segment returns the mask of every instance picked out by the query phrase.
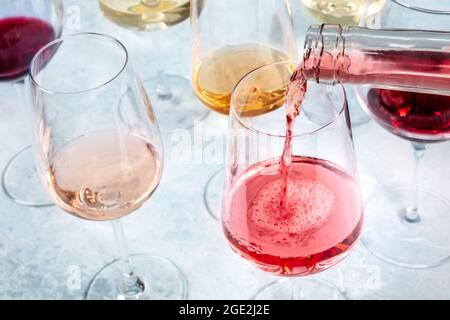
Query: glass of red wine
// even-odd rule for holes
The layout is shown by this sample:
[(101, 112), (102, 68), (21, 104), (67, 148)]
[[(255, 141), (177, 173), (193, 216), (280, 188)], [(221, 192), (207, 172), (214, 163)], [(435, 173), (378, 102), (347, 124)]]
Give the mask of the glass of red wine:
[[(23, 96), (23, 79), (28, 73), (31, 61), (36, 52), (48, 43), (59, 37), (62, 31), (64, 10), (63, 9), (63, 0), (0, 0), (0, 84), (4, 82), (15, 87), (20, 98)], [(2, 186), (6, 195), (15, 202), (24, 205), (38, 207), (51, 205), (51, 202), (41, 186), (34, 165), (31, 148), (27, 147), (23, 149), (9, 161), (2, 174)], [(24, 111), (24, 117), (28, 116)]]
[[(282, 277), (297, 277), (310, 275), (332, 267), (348, 255), (360, 234), (363, 218), (363, 207), (359, 186), (345, 90), (341, 85), (331, 87), (314, 83), (309, 83), (300, 115), (287, 121), (286, 103), (280, 103), (268, 113), (252, 113), (255, 104), (259, 104), (263, 101), (268, 104), (285, 98), (287, 88), (296, 63), (290, 62), (278, 62), (261, 67), (249, 73), (237, 84), (232, 95), (230, 112), (225, 186), (222, 208), (222, 225), (227, 241), (235, 252), (256, 267)], [(326, 281), (312, 280), (286, 281), (282, 279), (270, 284), (256, 294), (255, 299), (340, 299), (345, 298), (336, 287)]]
[[(411, 186), (383, 186), (384, 190), (376, 192), (366, 202), (366, 227), (362, 239), (367, 248), (379, 258), (396, 265), (413, 268), (427, 268), (441, 264), (450, 257), (450, 238), (448, 234), (450, 227), (450, 201), (435, 190), (430, 191), (420, 187), (420, 163), (429, 144), (450, 140), (450, 96), (444, 96), (437, 93), (422, 93), (392, 90), (363, 86), (358, 89), (358, 98), (363, 107), (374, 120), (388, 131), (401, 138), (411, 142), (414, 153), (415, 163)], [(450, 31), (450, 4), (446, 1), (393, 0), (378, 14), (362, 20), (362, 26), (378, 28), (402, 28)], [(438, 53), (425, 52), (412, 48), (410, 53), (401, 48), (402, 56), (395, 56), (396, 50), (392, 51), (393, 59), (407, 59), (413, 62), (418, 56), (428, 64), (418, 64), (417, 77), (430, 68), (450, 64), (450, 53), (445, 57)]]
[[(79, 33), (53, 41), (41, 49), (33, 59), (28, 84), (32, 108), (31, 113), (34, 138), (33, 145), (40, 175), (45, 182), (48, 192), (57, 206), (75, 217), (95, 221), (112, 221), (119, 257), (102, 268), (89, 283), (85, 296), (88, 299), (184, 299), (187, 293), (185, 278), (176, 265), (165, 258), (146, 254), (128, 255), (122, 225), (119, 219), (139, 209), (152, 195), (160, 183), (163, 166), (163, 147), (159, 129), (151, 104), (141, 81), (133, 70), (126, 48), (118, 40), (106, 35), (91, 33)], [(119, 114), (119, 102), (122, 107)]]

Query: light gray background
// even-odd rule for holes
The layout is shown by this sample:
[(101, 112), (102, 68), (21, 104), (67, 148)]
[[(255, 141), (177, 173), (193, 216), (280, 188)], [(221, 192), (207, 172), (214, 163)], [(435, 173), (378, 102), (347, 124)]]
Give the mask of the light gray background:
[[(171, 135), (164, 136), (167, 154), (164, 176), (160, 187), (147, 204), (135, 213), (123, 219), (130, 252), (146, 252), (167, 257), (176, 262), (184, 272), (189, 282), (189, 299), (246, 299), (275, 278), (248, 265), (228, 248), (219, 223), (209, 217), (203, 203), (203, 189), (207, 179), (221, 164), (177, 164), (170, 156), (173, 144)], [(81, 299), (88, 282), (97, 270), (114, 258), (116, 254), (112, 231), (108, 222), (92, 222), (74, 218), (57, 208), (33, 209), (14, 204), (0, 191), (0, 299)], [(384, 263), (371, 254), (359, 243), (349, 257), (339, 265), (317, 276), (328, 280), (346, 292), (350, 298), (372, 298), (405, 299), (426, 298), (450, 299), (450, 267), (448, 263), (434, 269), (414, 270), (400, 268)], [(409, 184), (413, 161), (409, 143), (391, 135), (370, 121), (354, 129), (355, 142), (364, 192), (367, 197), (373, 190), (393, 184)], [(67, 16), (74, 18), (80, 12), (80, 29), (68, 18), (65, 34), (81, 31), (92, 31), (109, 33), (124, 41), (138, 70), (143, 77), (153, 74), (151, 41), (111, 24), (100, 15), (96, 1), (92, 0), (66, 1)], [(2, 170), (10, 158), (29, 143), (26, 119), (22, 115), (16, 93), (8, 83), (0, 83), (0, 166)], [(189, 20), (163, 31), (163, 49), (166, 54), (165, 69), (169, 72), (190, 75), (190, 39)], [(448, 187), (450, 150), (448, 142), (430, 146), (424, 160), (422, 174), (423, 186), (436, 190), (450, 198), (450, 191)], [(292, 2), (297, 41), (301, 49), (305, 28), (314, 21), (302, 8), (298, 0)], [(202, 125), (220, 136), (227, 125), (226, 117), (211, 113)], [(80, 270), (81, 288), (71, 286), (72, 270)]]

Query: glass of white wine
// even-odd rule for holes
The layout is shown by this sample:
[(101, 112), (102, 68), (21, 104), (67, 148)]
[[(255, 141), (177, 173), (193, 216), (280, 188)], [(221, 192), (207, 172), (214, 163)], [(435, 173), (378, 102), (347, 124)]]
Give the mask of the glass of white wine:
[(363, 17), (367, 15), (374, 15), (381, 11), (388, 0), (301, 0), (306, 7), (320, 20), (326, 23), (334, 23), (344, 25), (358, 25)]
[[(98, 221), (112, 221), (120, 257), (102, 268), (90, 282), (86, 294), (87, 299), (183, 299), (186, 295), (186, 282), (178, 267), (167, 259), (146, 254), (128, 256), (120, 218), (137, 210), (147, 201), (159, 185), (163, 166), (163, 148), (157, 122), (152, 111), (152, 107), (140, 80), (133, 71), (126, 48), (117, 40), (109, 36), (90, 33), (80, 33), (56, 40), (42, 48), (33, 59), (27, 86), (30, 93), (32, 125), (34, 136), (33, 146), (38, 169), (50, 195), (58, 206), (70, 214), (83, 219)], [(121, 117), (116, 106), (120, 99), (123, 107)]]
[(155, 66), (158, 70), (155, 77), (144, 79), (144, 86), (155, 106), (155, 112), (163, 132), (171, 132), (177, 129), (194, 127), (195, 123), (201, 121), (208, 113), (202, 108), (198, 106), (188, 78), (183, 76), (166, 73), (161, 48), (162, 34), (161, 30), (182, 22), (188, 18), (190, 13), (190, 0), (98, 0), (101, 11), (105, 17), (114, 23), (123, 27), (137, 31), (144, 36), (151, 35), (154, 49)]
[[(224, 115), (228, 115), (232, 91), (234, 87), (241, 78), (251, 71), (266, 64), (282, 61), (291, 61), (296, 60), (297, 52), (293, 30), (293, 26), (288, 2), (279, 0), (209, 0), (205, 2), (201, 0), (191, 0), (191, 23), (194, 36), (192, 72), (192, 85), (198, 98), (206, 107)], [(209, 180), (205, 188), (204, 195), (205, 204), (209, 212), (215, 219), (219, 219), (221, 195), (223, 188), (224, 171), (220, 169)], [(248, 112), (254, 115), (269, 112), (283, 106), (285, 96), (275, 89), (273, 92), (264, 92), (259, 98), (260, 102), (255, 104)], [(267, 74), (268, 87), (277, 88), (275, 82), (280, 81)]]

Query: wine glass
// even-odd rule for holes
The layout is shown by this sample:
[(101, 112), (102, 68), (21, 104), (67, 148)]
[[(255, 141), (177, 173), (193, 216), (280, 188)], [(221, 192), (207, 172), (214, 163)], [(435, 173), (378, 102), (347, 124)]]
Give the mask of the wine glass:
[[(341, 85), (331, 87), (309, 82), (301, 113), (295, 122), (292, 137), (292, 160), (288, 173), (286, 194), (282, 186), (281, 156), (285, 154), (286, 130), (286, 109), (281, 107), (285, 101), (285, 95), (295, 63), (286, 61), (263, 66), (247, 74), (234, 89), (231, 102), (227, 151), (226, 180), (223, 199), (222, 222), (224, 233), (232, 249), (243, 258), (262, 270), (284, 277), (305, 276), (322, 271), (335, 265), (347, 255), (360, 234), (363, 217), (363, 206), (360, 193), (345, 91)], [(289, 282), (278, 280), (258, 292), (255, 298), (286, 299), (305, 298), (309, 299), (344, 298), (335, 287), (325, 282), (314, 280), (302, 280)], [(269, 112), (255, 114), (251, 112), (256, 104), (264, 103), (268, 106), (276, 101), (278, 107)], [(287, 204), (281, 210), (281, 203)]]
[[(194, 39), (192, 54), (192, 85), (199, 100), (207, 107), (221, 114), (228, 115), (232, 90), (239, 80), (247, 73), (256, 68), (269, 63), (286, 60), (294, 60), (297, 53), (289, 5), (287, 1), (273, 0), (250, 0), (246, 1), (236, 0), (209, 0), (205, 2), (200, 0), (191, 0), (191, 22)], [(221, 193), (223, 186), (223, 167), (208, 180), (204, 190), (204, 199), (206, 207), (213, 218), (219, 220)], [(264, 113), (268, 111), (268, 105), (255, 105), (254, 113)]]
[(98, 0), (101, 11), (106, 18), (116, 24), (137, 31), (146, 40), (149, 33), (152, 38), (154, 52), (155, 66), (157, 68), (156, 77), (144, 79), (144, 86), (149, 94), (151, 99), (155, 106), (155, 112), (163, 133), (171, 132), (177, 129), (190, 128), (200, 121), (209, 113), (205, 110), (198, 106), (188, 78), (182, 76), (166, 73), (164, 64), (163, 53), (161, 49), (162, 34), (161, 30), (177, 24), (187, 19), (190, 12), (190, 0)]
[[(163, 167), (163, 148), (158, 126), (149, 100), (140, 80), (133, 70), (126, 49), (118, 40), (106, 35), (91, 33), (79, 33), (52, 42), (40, 50), (34, 58), (31, 65), (29, 87), (32, 105), (31, 113), (34, 136), (34, 151), (40, 173), (53, 200), (60, 208), (77, 217), (90, 220), (112, 220), (120, 258), (108, 264), (99, 271), (91, 281), (86, 293), (87, 299), (178, 299), (186, 297), (186, 285), (184, 277), (175, 264), (164, 258), (145, 254), (128, 256), (120, 218), (133, 212), (143, 205), (156, 189), (160, 181)], [(119, 99), (122, 107), (122, 117), (119, 116)]]
[[(404, 267), (425, 268), (438, 265), (450, 258), (450, 238), (448, 234), (450, 223), (448, 216), (450, 209), (450, 202), (435, 191), (420, 189), (420, 164), (430, 143), (442, 142), (450, 139), (449, 123), (450, 97), (433, 94), (418, 93), (380, 89), (369, 86), (359, 86), (358, 97), (362, 106), (373, 119), (384, 128), (399, 137), (411, 142), (415, 159), (415, 167), (412, 177), (413, 183), (409, 186), (389, 187), (372, 195), (366, 204), (367, 224), (363, 238), (364, 244), (377, 256), (388, 262)], [(421, 29), (450, 31), (450, 6), (448, 2), (432, 0), (426, 2), (407, 0), (391, 0), (379, 14), (365, 19), (362, 26), (380, 28)], [(412, 55), (421, 55), (419, 51), (411, 51)], [(440, 61), (430, 61), (432, 65)]]
[[(33, 55), (46, 44), (60, 36), (62, 29), (64, 11), (63, 6), (63, 0), (0, 0), (0, 83), (5, 82), (15, 87), (18, 97), (23, 97), (23, 79), (27, 75)], [(2, 187), (6, 195), (15, 202), (22, 205), (34, 207), (44, 207), (52, 204), (40, 183), (33, 160), (31, 148), (27, 146), (11, 158), (2, 173)], [(23, 117), (27, 120), (27, 113)]]

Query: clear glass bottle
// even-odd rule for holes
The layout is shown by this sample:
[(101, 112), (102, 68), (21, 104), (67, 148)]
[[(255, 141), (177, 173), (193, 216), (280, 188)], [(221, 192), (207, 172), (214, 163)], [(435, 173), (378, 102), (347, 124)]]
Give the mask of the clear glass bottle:
[(362, 84), (370, 84), (385, 88), (441, 94), (450, 94), (450, 32), (390, 29), (370, 29), (358, 27), (322, 24), (311, 26), (306, 33), (303, 67), (303, 74), (309, 80), (331, 84), (339, 83)]

